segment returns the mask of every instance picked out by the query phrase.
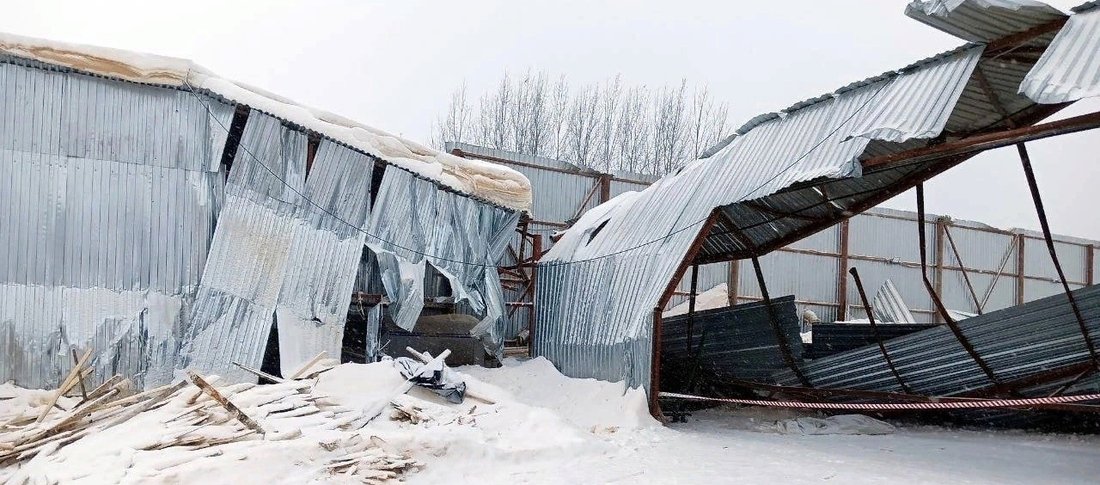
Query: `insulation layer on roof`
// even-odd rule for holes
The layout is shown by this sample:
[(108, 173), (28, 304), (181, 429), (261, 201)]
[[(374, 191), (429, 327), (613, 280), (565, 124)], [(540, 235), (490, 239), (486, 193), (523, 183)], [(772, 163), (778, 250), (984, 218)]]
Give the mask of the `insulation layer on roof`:
[(220, 77), (189, 60), (106, 48), (65, 43), (0, 33), (0, 53), (25, 58), (101, 76), (133, 82), (176, 87), (186, 90), (206, 91), (277, 117), (432, 180), (459, 192), (481, 198), (512, 209), (528, 210), (531, 202), (530, 185), (526, 178), (512, 169), (483, 161), (465, 159), (440, 152), (415, 142), (398, 137), (334, 114), (305, 107), (290, 100), (256, 88)]
[(965, 40), (973, 42), (987, 42), (1027, 30), (1036, 26), (1065, 17), (1064, 13), (1042, 2), (1031, 0), (914, 0), (906, 7), (906, 15), (928, 25)]
[(1020, 87), (1020, 92), (1038, 103), (1052, 104), (1076, 101), (1088, 97), (1100, 96), (1100, 9), (1091, 3), (1073, 15), (1059, 32), (1048, 49), (1043, 54), (1039, 61), (1027, 75)]
[[(927, 60), (899, 72), (892, 72), (799, 105), (759, 122), (712, 157), (689, 163), (682, 171), (666, 176), (640, 192), (624, 194), (586, 213), (544, 257), (539, 266), (537, 296), (536, 354), (550, 357), (566, 374), (624, 380), (631, 386), (647, 386), (651, 349), (649, 343), (654, 308), (708, 217), (716, 208), (763, 197), (796, 183), (820, 179), (860, 176), (859, 158), (872, 139), (895, 141), (934, 137), (941, 133), (981, 54), (982, 46), (968, 46)], [(609, 364), (598, 359), (627, 359)]]

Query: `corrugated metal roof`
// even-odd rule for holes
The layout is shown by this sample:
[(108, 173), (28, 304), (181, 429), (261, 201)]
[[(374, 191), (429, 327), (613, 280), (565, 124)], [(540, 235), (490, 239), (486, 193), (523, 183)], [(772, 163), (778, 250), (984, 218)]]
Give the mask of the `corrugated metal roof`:
[[(959, 321), (958, 325), (976, 351), (988, 364), (999, 379), (1006, 382), (1045, 371), (1089, 361), (1089, 352), (1081, 336), (1080, 328), (1065, 295), (1061, 294)], [(993, 385), (947, 327), (938, 327), (883, 342), (891, 359), (905, 383), (915, 392), (923, 395), (950, 396), (987, 388)], [(902, 391), (876, 345), (815, 360), (804, 365), (802, 370), (815, 387), (856, 389), (882, 391)], [(1080, 307), (1090, 332), (1095, 336), (1100, 330), (1100, 286), (1091, 286), (1074, 291), (1074, 296)], [(781, 371), (774, 375), (778, 383), (785, 385), (800, 385), (793, 373)]]
[(1072, 16), (1053, 41), (1019, 87), (1019, 91), (1039, 103), (1051, 104), (1075, 101), (1087, 97), (1100, 96), (1100, 10), (1094, 2), (1083, 6), (1080, 11)]
[(818, 359), (832, 355), (868, 346), (877, 346), (876, 332), (883, 341), (936, 327), (933, 323), (876, 325), (874, 331), (869, 324), (855, 323), (818, 323), (812, 325), (812, 343), (804, 356), (808, 359)]
[(906, 15), (928, 25), (971, 42), (987, 42), (1027, 30), (1033, 27), (1064, 17), (1064, 13), (1042, 2), (1031, 0), (915, 0), (906, 7)]
[[(895, 140), (936, 136), (943, 129), (981, 54), (981, 46), (967, 46), (929, 60), (903, 72), (891, 73), (833, 96), (822, 97), (757, 124), (712, 157), (696, 161), (635, 195), (620, 197), (586, 214), (543, 259), (539, 271), (536, 352), (557, 362), (570, 359), (564, 352), (580, 344), (612, 347), (648, 339), (650, 314), (699, 230), (699, 225), (715, 208), (766, 196), (794, 183), (825, 178), (842, 178), (860, 175), (859, 157), (871, 138)], [(649, 384), (641, 376), (648, 373), (649, 352), (631, 354), (635, 362), (618, 366), (625, 371), (620, 377), (633, 386)], [(569, 366), (574, 375), (593, 372)], [(587, 300), (581, 308), (573, 303)]]

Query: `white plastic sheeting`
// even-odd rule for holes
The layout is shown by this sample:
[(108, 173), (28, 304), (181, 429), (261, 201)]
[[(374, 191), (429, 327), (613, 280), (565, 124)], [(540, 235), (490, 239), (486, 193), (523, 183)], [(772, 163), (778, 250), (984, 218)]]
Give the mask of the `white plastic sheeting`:
[(658, 301), (709, 214), (716, 208), (769, 195), (798, 182), (823, 178), (857, 177), (861, 174), (858, 159), (871, 139), (894, 141), (938, 136), (966, 84), (982, 52), (981, 46), (968, 46), (922, 62), (900, 72), (889, 73), (797, 105), (782, 113), (760, 116), (712, 157), (691, 162), (682, 171), (665, 177), (641, 192), (624, 194), (586, 213), (560, 240), (538, 265), (536, 354), (548, 357), (567, 375), (626, 381), (629, 386), (649, 386), (652, 316)]
[(1020, 87), (1020, 92), (1039, 103), (1050, 104), (1070, 102), (1089, 97), (1100, 96), (1100, 4), (1093, 2), (1078, 10), (1076, 14), (1072, 15), (1036, 64), (1025, 78)]

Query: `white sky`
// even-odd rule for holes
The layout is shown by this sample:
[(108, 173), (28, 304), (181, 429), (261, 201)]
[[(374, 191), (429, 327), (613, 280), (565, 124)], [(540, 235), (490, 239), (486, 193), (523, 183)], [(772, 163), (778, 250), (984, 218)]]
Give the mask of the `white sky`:
[[(0, 31), (189, 58), (221, 74), (410, 138), (427, 141), (432, 121), (443, 111), (454, 88), (464, 80), (475, 97), (499, 80), (504, 71), (544, 70), (580, 82), (599, 81), (620, 72), (627, 84), (661, 85), (687, 78), (693, 83), (708, 84), (716, 97), (729, 103), (733, 127), (750, 118), (959, 45), (961, 41), (903, 16), (905, 0), (786, 0), (781, 2), (595, 1), (505, 1), (465, 0), (461, 2), (271, 1), (110, 1), (9, 0), (0, 19)], [(980, 155), (926, 184), (928, 211), (1005, 227), (1039, 227), (1013, 147), (1008, 148)], [(1096, 216), (1100, 130), (1041, 141), (1029, 145), (1054, 232), (1100, 239), (1100, 217)], [(885, 205), (913, 211), (913, 196), (905, 193)], [(1100, 102), (1089, 101), (1064, 112), (1063, 116), (1098, 110)], [(1064, 11), (1084, 0), (1047, 0)]]

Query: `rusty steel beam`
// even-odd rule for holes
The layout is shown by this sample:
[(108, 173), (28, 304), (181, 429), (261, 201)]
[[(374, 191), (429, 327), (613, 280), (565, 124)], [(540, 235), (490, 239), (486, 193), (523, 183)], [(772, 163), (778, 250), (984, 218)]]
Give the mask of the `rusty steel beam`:
[(694, 329), (694, 323), (698, 285), (698, 265), (696, 264), (691, 266), (691, 270), (690, 287), (688, 299), (688, 318), (687, 322), (688, 344), (688, 352), (691, 353), (693, 345)]
[(1079, 326), (1084, 341), (1094, 364), (1100, 369), (1100, 359), (1086, 323), (1082, 313), (1065, 277), (1053, 240), (1047, 217), (1028, 152), (1025, 145), (1021, 142), (1017, 147), (1021, 162), (1044, 237), (1050, 257)]
[[(942, 217), (937, 217), (935, 224), (935, 249), (934, 256), (935, 260), (934, 283), (934, 291), (937, 296), (943, 294), (944, 272), (944, 262), (945, 248), (944, 239), (945, 225)], [(940, 323), (941, 314), (937, 312), (934, 316), (934, 323)], [(946, 312), (942, 312), (942, 318), (951, 318)], [(922, 226), (921, 230), (923, 235), (924, 228)]]
[(573, 221), (578, 220), (583, 213), (585, 208), (595, 195), (599, 189), (601, 189), (601, 179), (596, 179), (596, 181), (579, 204), (574, 212), (573, 216), (568, 220)]
[(912, 389), (905, 383), (890, 357), (880, 334), (874, 317), (873, 310), (867, 297), (857, 270), (854, 266), (850, 271), (856, 285), (857, 290), (861, 300), (865, 308), (869, 324), (874, 338), (878, 346), (886, 364), (900, 386), (906, 394), (913, 394)]
[(837, 320), (842, 321), (847, 320), (847, 309), (848, 305), (847, 298), (847, 279), (845, 276), (848, 270), (849, 264), (849, 253), (850, 225), (849, 220), (846, 219), (840, 223), (840, 234), (838, 263), (837, 299), (838, 303)]
[(1000, 385), (1001, 381), (969, 341), (955, 321), (950, 315), (928, 277), (926, 259), (925, 210), (923, 184), (917, 184), (916, 189), (920, 254), (922, 279), (935, 307), (960, 344), (987, 377), (993, 385)]
[(936, 160), (952, 156), (969, 154), (1041, 139), (1100, 128), (1100, 112), (1096, 112), (1041, 124), (973, 136), (932, 146), (907, 150), (893, 154), (870, 158), (862, 163), (865, 169), (904, 161), (906, 165)]
[(1085, 284), (1089, 286), (1094, 284), (1095, 249), (1092, 245), (1090, 245), (1084, 245), (1085, 255), (1085, 262), (1086, 266), (1085, 271), (1086, 279)]
[(1025, 303), (1025, 283), (1026, 279), (1025, 256), (1025, 245), (1026, 239), (1021, 233), (1017, 247), (1017, 252), (1016, 287), (1016, 301), (1017, 305)]
[(654, 309), (653, 322), (650, 393), (649, 397), (651, 414), (657, 419), (662, 419), (662, 414), (659, 403), (661, 350), (662, 326), (662, 313), (683, 277), (688, 267), (692, 265), (703, 245), (707, 236), (720, 217), (721, 211), (714, 209), (703, 223), (681, 262), (677, 268)]
[(1033, 27), (1027, 30), (1000, 38), (988, 43), (983, 52), (983, 58), (989, 58), (1013, 51), (1036, 38), (1046, 34), (1060, 30), (1065, 24), (1069, 17), (1067, 16)]
[(599, 176), (600, 196), (599, 200), (601, 204), (607, 202), (611, 199), (611, 182), (613, 177), (609, 175), (605, 175), (600, 177)]

